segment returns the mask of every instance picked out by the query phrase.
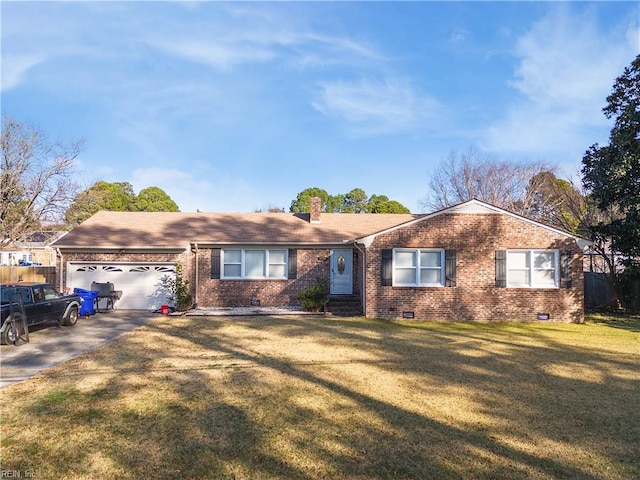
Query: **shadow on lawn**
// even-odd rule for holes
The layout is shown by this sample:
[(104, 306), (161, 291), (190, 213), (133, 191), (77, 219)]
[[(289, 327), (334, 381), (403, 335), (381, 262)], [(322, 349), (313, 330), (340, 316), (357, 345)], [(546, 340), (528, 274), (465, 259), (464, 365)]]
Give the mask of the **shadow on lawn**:
[(612, 315), (608, 315), (593, 315), (594, 322), (603, 324), (613, 328), (631, 331), (634, 332), (640, 332), (640, 315), (622, 314)]
[[(144, 331), (158, 335), (158, 341), (142, 349), (132, 336), (114, 344), (124, 360), (107, 384), (69, 399), (94, 405), (71, 419), (79, 429), (96, 422), (113, 426), (114, 432), (96, 432), (95, 442), (109, 446), (103, 454), (118, 464), (125, 479), (151, 475), (157, 478), (441, 478), (578, 478), (588, 480), (629, 477), (639, 473), (634, 438), (638, 412), (637, 359), (562, 344), (532, 331), (519, 334), (496, 328), (424, 328), (358, 319), (271, 318), (194, 319), (187, 328), (166, 321), (150, 323)], [(174, 344), (190, 344), (202, 361), (197, 368), (161, 369), (152, 366)], [(114, 396), (123, 400), (145, 395), (154, 407), (144, 411), (125, 407), (119, 412), (100, 410), (100, 400)], [(59, 399), (43, 399), (29, 412), (36, 418), (66, 411)], [(439, 397), (450, 395), (476, 411), (471, 417), (448, 408)], [(296, 355), (306, 347), (322, 346), (321, 354), (335, 350), (336, 357), (308, 358)], [(401, 395), (375, 390), (388, 379), (398, 383)], [(362, 366), (363, 378), (351, 378), (350, 365)], [(78, 465), (61, 474), (72, 475), (86, 468)], [(89, 447), (79, 462), (89, 462), (93, 453)]]

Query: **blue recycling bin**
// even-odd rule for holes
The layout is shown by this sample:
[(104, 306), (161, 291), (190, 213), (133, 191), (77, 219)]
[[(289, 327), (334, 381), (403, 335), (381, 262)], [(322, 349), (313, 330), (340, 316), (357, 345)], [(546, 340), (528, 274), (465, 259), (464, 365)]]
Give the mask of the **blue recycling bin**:
[(99, 291), (80, 289), (82, 288), (74, 288), (73, 293), (81, 298), (82, 302), (79, 312), (78, 311), (79, 316), (88, 316), (96, 314), (94, 304), (97, 297), (99, 293)]

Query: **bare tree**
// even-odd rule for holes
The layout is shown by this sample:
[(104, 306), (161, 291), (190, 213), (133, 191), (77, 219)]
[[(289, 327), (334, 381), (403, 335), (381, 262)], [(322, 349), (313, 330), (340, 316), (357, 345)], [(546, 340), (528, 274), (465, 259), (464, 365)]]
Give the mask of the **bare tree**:
[(3, 119), (1, 136), (2, 168), (0, 176), (0, 245), (22, 239), (45, 224), (61, 223), (66, 209), (78, 191), (78, 186), (73, 178), (75, 160), (82, 151), (85, 143), (80, 139), (66, 144), (58, 142), (50, 142), (45, 132), (33, 125), (21, 123), (5, 115)]
[(544, 182), (539, 183), (538, 196), (547, 199), (541, 202), (545, 209), (536, 212), (534, 218), (550, 225), (591, 240), (589, 247), (585, 250), (586, 260), (584, 267), (590, 272), (603, 275), (609, 285), (612, 296), (612, 305), (621, 309), (621, 299), (617, 285), (618, 274), (623, 268), (621, 264), (621, 255), (613, 250), (610, 239), (594, 230), (592, 226), (606, 223), (610, 223), (623, 217), (620, 211), (613, 206), (603, 210), (599, 209), (594, 199), (588, 195), (581, 183), (573, 180), (562, 180), (549, 173), (543, 173)]
[(583, 191), (580, 182), (558, 178), (552, 173), (547, 171), (536, 175), (531, 181), (529, 195), (533, 200), (529, 211), (530, 217), (547, 224), (586, 238), (590, 236), (589, 225), (589, 217), (592, 213), (587, 196)]
[(439, 165), (429, 179), (429, 192), (420, 204), (427, 210), (439, 210), (474, 198), (522, 215), (531, 216), (535, 210), (542, 208), (538, 182), (545, 182), (543, 172), (554, 172), (556, 168), (542, 161), (528, 162), (508, 162), (481, 155), (473, 148), (460, 155), (453, 150)]

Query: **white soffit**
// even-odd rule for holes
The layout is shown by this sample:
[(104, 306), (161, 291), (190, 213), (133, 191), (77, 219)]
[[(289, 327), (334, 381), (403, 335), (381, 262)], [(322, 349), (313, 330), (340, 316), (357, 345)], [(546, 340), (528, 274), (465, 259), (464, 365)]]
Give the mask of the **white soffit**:
[(473, 200), (468, 202), (455, 206), (445, 209), (446, 213), (452, 213), (475, 214), (498, 214), (502, 213), (494, 208)]

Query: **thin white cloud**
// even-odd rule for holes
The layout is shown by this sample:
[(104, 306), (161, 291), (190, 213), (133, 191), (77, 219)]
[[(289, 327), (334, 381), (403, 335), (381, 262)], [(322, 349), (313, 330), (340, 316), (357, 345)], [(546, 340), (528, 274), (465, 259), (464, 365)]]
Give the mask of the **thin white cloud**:
[(601, 111), (615, 79), (638, 53), (638, 29), (637, 22), (633, 25), (623, 25), (611, 32), (604, 32), (598, 24), (597, 12), (589, 9), (581, 11), (571, 5), (557, 7), (533, 25), (531, 29), (516, 42), (515, 54), (519, 60), (509, 85), (520, 94), (520, 98), (508, 106), (503, 119), (487, 129), (485, 148), (492, 150), (523, 151), (561, 151), (566, 147), (582, 144), (585, 149), (591, 144), (604, 139), (590, 138), (593, 130), (609, 124)]
[(227, 70), (239, 65), (249, 63), (260, 63), (269, 61), (275, 58), (275, 53), (269, 49), (254, 45), (223, 44), (219, 42), (211, 41), (198, 41), (190, 40), (188, 41), (168, 41), (156, 42), (154, 46), (174, 55), (190, 60), (207, 65), (216, 69)]
[(26, 54), (22, 55), (3, 55), (2, 62), (3, 65), (1, 75), (1, 89), (5, 91), (18, 86), (24, 79), (28, 70), (42, 62), (44, 58), (40, 55), (32, 54)]
[(472, 34), (466, 29), (462, 27), (456, 27), (450, 31), (449, 36), (449, 42), (455, 44), (464, 43)]
[(362, 135), (410, 131), (418, 127), (427, 125), (428, 119), (432, 118), (439, 109), (439, 104), (435, 99), (419, 93), (406, 81), (394, 79), (389, 79), (385, 81), (375, 81), (369, 80), (324, 82), (319, 85), (320, 90), (312, 106), (327, 117), (336, 119), (345, 123), (349, 131)]
[(365, 65), (382, 61), (384, 57), (367, 44), (345, 37), (319, 34), (302, 26), (294, 26), (267, 28), (258, 28), (254, 27), (245, 30), (242, 26), (236, 26), (233, 31), (228, 31), (215, 29), (215, 36), (209, 30), (193, 35), (191, 39), (185, 41), (180, 34), (177, 39), (168, 34), (162, 38), (150, 38), (146, 41), (151, 46), (174, 56), (206, 65), (218, 70), (227, 70), (247, 64), (280, 61), (285, 65), (294, 68), (314, 68), (330, 65), (348, 65), (352, 68), (358, 65)]
[(325, 48), (330, 51), (331, 55), (344, 60), (350, 60), (359, 59), (362, 61), (370, 60), (375, 62), (384, 61), (385, 57), (373, 47), (362, 41), (356, 41), (348, 37), (324, 35), (311, 32), (300, 36), (300, 43), (307, 44), (314, 43)]
[(166, 192), (176, 203), (182, 212), (209, 211), (226, 211), (231, 212), (250, 211), (260, 202), (260, 198), (253, 189), (241, 179), (231, 178), (219, 173), (215, 175), (211, 172), (195, 171), (190, 171), (186, 161), (184, 169), (151, 167), (135, 169), (132, 173), (131, 182), (136, 192), (148, 187), (157, 186)]
[[(5, 2), (2, 7), (2, 26), (1, 30), (2, 44), (2, 91), (12, 89), (27, 81), (46, 83), (48, 88), (57, 84), (51, 73), (62, 62), (65, 66), (61, 68), (65, 76), (64, 81), (58, 83), (64, 86), (71, 82), (70, 72), (79, 70), (79, 67), (89, 61), (95, 62), (104, 56), (110, 54), (109, 49), (102, 45), (94, 43), (94, 36), (101, 30), (93, 27), (97, 17), (86, 14), (99, 2), (83, 2), (76, 5), (53, 2), (45, 6), (37, 2)], [(111, 34), (104, 39), (111, 40), (119, 38)], [(44, 68), (35, 69), (36, 65)]]
[(550, 107), (559, 103), (573, 105), (579, 102), (587, 102), (611, 87), (612, 79), (607, 74), (618, 71), (621, 64), (628, 63), (632, 57), (631, 42), (627, 45), (620, 43), (621, 38), (612, 38), (599, 31), (596, 18), (589, 14), (577, 15), (562, 8), (555, 11), (535, 25), (532, 30), (518, 41), (515, 52), (521, 59), (515, 73), (515, 80), (510, 84), (533, 102), (544, 107)]

